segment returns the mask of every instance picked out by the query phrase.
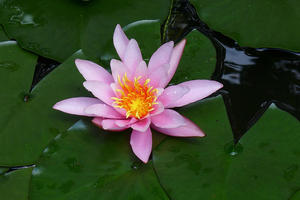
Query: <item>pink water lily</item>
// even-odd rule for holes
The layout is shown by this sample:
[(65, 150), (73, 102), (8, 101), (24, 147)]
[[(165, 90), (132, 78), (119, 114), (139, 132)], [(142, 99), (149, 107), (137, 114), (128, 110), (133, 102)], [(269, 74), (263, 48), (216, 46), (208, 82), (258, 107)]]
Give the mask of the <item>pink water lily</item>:
[(153, 54), (149, 61), (148, 66), (143, 59), (138, 43), (133, 39), (129, 40), (119, 25), (117, 25), (114, 32), (113, 41), (116, 50), (121, 60), (112, 59), (110, 63), (112, 75), (100, 66), (92, 62), (85, 60), (76, 59), (75, 63), (79, 71), (86, 80), (83, 84), (85, 88), (93, 94), (96, 98), (86, 97), (77, 97), (64, 100), (55, 104), (52, 108), (71, 114), (93, 117), (92, 122), (103, 129), (113, 131), (121, 131), (130, 128), (132, 129), (130, 144), (135, 155), (145, 163), (147, 163), (152, 150), (152, 135), (150, 127), (164, 134), (180, 137), (202, 137), (205, 135), (198, 126), (191, 121), (170, 108), (179, 107), (186, 105), (204, 98), (211, 94), (222, 87), (221, 83), (210, 80), (193, 80), (181, 83), (177, 85), (167, 86), (175, 73), (185, 46), (186, 40), (182, 40), (175, 48), (172, 41), (164, 44)]

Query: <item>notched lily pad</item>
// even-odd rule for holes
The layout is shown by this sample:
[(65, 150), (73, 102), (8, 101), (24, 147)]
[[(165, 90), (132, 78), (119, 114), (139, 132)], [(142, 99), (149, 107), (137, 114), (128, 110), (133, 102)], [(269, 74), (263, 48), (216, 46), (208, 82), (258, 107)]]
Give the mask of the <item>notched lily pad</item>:
[(26, 169), (22, 169), (14, 171), (4, 174), (0, 175), (0, 189), (1, 199), (6, 200), (28, 200), (28, 195), (29, 181), (31, 177), (31, 174), (32, 168), (24, 168)]
[(138, 162), (132, 153), (129, 143), (129, 131), (120, 133), (118, 132), (112, 132), (108, 133), (100, 130), (88, 121), (79, 121), (65, 133), (56, 138), (45, 150), (39, 161), (39, 163), (33, 172), (30, 194), (30, 200), (40, 199), (41, 195), (45, 199), (56, 199), (60, 198), (65, 199), (122, 199), (168, 199), (160, 185), (153, 170), (151, 162), (146, 165)]
[[(200, 126), (207, 134), (206, 138), (184, 140), (180, 139), (169, 138), (158, 147), (154, 152), (154, 165), (162, 184), (170, 196), (175, 199), (186, 199), (185, 194), (189, 194), (189, 199), (199, 199), (199, 197), (206, 199), (272, 199), (277, 200), (287, 199), (295, 192), (299, 189), (300, 181), (300, 173), (299, 169), (300, 163), (299, 155), (300, 149), (298, 144), (300, 125), (298, 121), (287, 113), (279, 109), (272, 105), (255, 125), (250, 129), (248, 134), (243, 137), (238, 145), (233, 146), (230, 127), (221, 97), (200, 103), (180, 111)], [(182, 183), (186, 184), (182, 188)]]

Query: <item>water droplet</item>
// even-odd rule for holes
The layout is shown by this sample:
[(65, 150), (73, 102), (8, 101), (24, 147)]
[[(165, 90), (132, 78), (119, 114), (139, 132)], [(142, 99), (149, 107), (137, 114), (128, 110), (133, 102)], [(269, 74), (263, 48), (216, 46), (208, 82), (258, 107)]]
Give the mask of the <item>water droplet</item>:
[(4, 69), (9, 71), (12, 72), (17, 71), (19, 68), (19, 66), (15, 63), (11, 61), (3, 61), (5, 62), (0, 62), (0, 69)]
[(133, 170), (137, 170), (143, 166), (144, 164), (139, 160), (137, 160), (133, 162), (131, 166), (131, 167)]
[(40, 175), (42, 173), (42, 169), (38, 167), (35, 167), (32, 171), (32, 175), (35, 176)]
[(21, 25), (30, 25), (35, 27), (40, 25), (34, 17), (33, 15), (28, 14), (21, 10), (21, 8), (17, 7), (13, 7), (14, 11), (15, 9), (15, 14), (11, 16), (9, 21), (14, 24), (19, 23)]
[(22, 101), (27, 103), (28, 102), (32, 100), (33, 95), (30, 93), (25, 92), (21, 92), (19, 95), (19, 97)]
[(243, 148), (241, 144), (240, 143), (234, 144), (234, 142), (232, 141), (228, 143), (224, 146), (224, 151), (228, 154), (232, 156), (236, 156), (237, 155), (243, 151)]

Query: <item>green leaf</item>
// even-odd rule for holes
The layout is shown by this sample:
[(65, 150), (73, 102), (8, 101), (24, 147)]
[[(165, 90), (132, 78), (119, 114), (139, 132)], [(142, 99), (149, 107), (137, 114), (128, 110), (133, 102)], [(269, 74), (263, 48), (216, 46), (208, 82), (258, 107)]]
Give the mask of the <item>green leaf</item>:
[(154, 165), (162, 184), (170, 196), (175, 199), (186, 199), (186, 194), (189, 194), (189, 199), (225, 199), (223, 200), (240, 199), (248, 200), (256, 199), (277, 200), (288, 199), (295, 191), (299, 189), (300, 181), (300, 158), (299, 137), (300, 124), (295, 118), (273, 106), (267, 110), (264, 116), (249, 130), (248, 134), (243, 137), (240, 144), (234, 147), (232, 143), (231, 131), (223, 103), (221, 98), (207, 100), (201, 103), (198, 103), (186, 108), (183, 108), (179, 111), (200, 126), (207, 135), (205, 138), (193, 139), (179, 139), (170, 137), (157, 148), (154, 152)]
[(85, 91), (82, 86), (83, 78), (77, 70), (74, 63), (74, 59), (79, 57), (84, 58), (84, 56), (79, 52), (69, 59), (50, 74), (35, 87), (31, 93), (28, 93), (32, 80), (34, 69), (36, 62), (36, 57), (22, 50), (14, 42), (2, 43), (0, 50), (0, 56), (3, 61), (0, 74), (1, 78), (1, 93), (0, 104), (6, 106), (1, 106), (0, 126), (2, 127), (0, 133), (0, 166), (16, 166), (32, 164), (38, 158), (42, 151), (52, 138), (56, 136), (60, 130), (64, 130), (73, 124), (79, 118), (73, 117), (66, 118), (64, 114), (53, 110), (52, 107), (58, 101), (69, 97), (80, 96), (88, 96), (88, 92)]
[(300, 51), (300, 28), (298, 23), (300, 20), (300, 13), (298, 9), (300, 5), (300, 2), (295, 0), (289, 1), (278, 1), (242, 0), (237, 1), (233, 0), (214, 1), (208, 0), (191, 0), (191, 2), (197, 9), (200, 19), (209, 25), (213, 29), (222, 33), (236, 40), (242, 46), (246, 46), (258, 48), (259, 47), (269, 47), (282, 48), (296, 51)]
[(115, 132), (105, 132), (94, 126), (91, 122), (79, 121), (66, 133), (60, 135), (44, 150), (44, 154), (40, 158), (39, 163), (33, 172), (30, 196), (32, 200), (38, 199), (42, 196), (44, 200), (51, 199), (148, 199), (168, 199), (161, 187), (157, 179), (153, 170), (151, 162), (146, 165), (136, 160), (135, 156), (131, 153), (131, 149), (129, 143), (129, 131), (121, 133)]
[(16, 39), (23, 48), (34, 52), (38, 54), (61, 62), (67, 58), (77, 50), (81, 48), (88, 57), (99, 58), (104, 54), (103, 48), (107, 42), (112, 42), (112, 34), (116, 24), (125, 25), (136, 21), (143, 20), (164, 19), (168, 12), (169, 4), (169, 0), (160, 0), (148, 1), (134, 0), (126, 1), (120, 0), (102, 1), (98, 0), (90, 1), (79, 0), (67, 1), (56, 0), (50, 1), (44, 0), (38, 1), (30, 0), (25, 2), (21, 0), (0, 0), (0, 21), (4, 26), (10, 38)]
[(23, 168), (25, 169), (21, 169), (10, 172), (3, 175), (0, 175), (0, 189), (1, 199), (6, 200), (28, 200), (28, 196), (29, 180), (30, 182), (32, 168)]
[(1, 25), (0, 23), (0, 42), (9, 40), (4, 31), (2, 26)]

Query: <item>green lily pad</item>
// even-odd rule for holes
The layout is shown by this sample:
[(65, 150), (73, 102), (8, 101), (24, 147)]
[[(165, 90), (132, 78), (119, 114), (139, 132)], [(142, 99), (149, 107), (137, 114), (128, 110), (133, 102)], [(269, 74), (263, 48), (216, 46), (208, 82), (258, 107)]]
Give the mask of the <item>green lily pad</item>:
[(288, 199), (292, 200), (300, 200), (300, 193), (299, 189), (296, 193), (291, 196), (292, 197)]
[(9, 40), (4, 31), (2, 26), (0, 24), (0, 42)]
[(8, 43), (2, 43), (0, 50), (0, 54), (2, 62), (0, 69), (1, 82), (2, 88), (0, 101), (2, 106), (0, 120), (1, 127), (0, 136), (0, 166), (16, 166), (32, 164), (38, 158), (42, 151), (52, 138), (56, 136), (60, 129), (64, 130), (70, 126), (76, 121), (71, 117), (66, 118), (62, 113), (56, 112), (51, 107), (58, 101), (68, 97), (79, 96), (83, 95), (87, 97), (88, 93), (82, 87), (83, 77), (78, 73), (73, 60), (78, 57), (84, 58), (84, 56), (79, 52), (65, 62), (44, 79), (29, 93), (37, 57), (20, 49), (14, 41)]
[(169, 138), (162, 143), (154, 152), (153, 162), (159, 178), (162, 184), (172, 199), (186, 199), (186, 194), (189, 194), (189, 199), (199, 199), (200, 197), (204, 199), (268, 199), (277, 200), (288, 199), (295, 191), (299, 189), (300, 181), (300, 173), (299, 169), (300, 163), (300, 148), (298, 143), (299, 137), (300, 124), (295, 118), (273, 106), (267, 110), (263, 117), (249, 130), (248, 134), (243, 137), (240, 144), (233, 146), (230, 126), (228, 121), (223, 103), (221, 98), (217, 98), (193, 105), (187, 108), (181, 109), (181, 113), (197, 123), (204, 131), (208, 135), (204, 138), (196, 139), (183, 139)]
[(23, 168), (25, 169), (21, 169), (10, 172), (3, 175), (0, 175), (0, 189), (1, 199), (6, 200), (28, 200), (28, 196), (29, 180), (30, 182), (32, 168)]
[(233, 0), (213, 1), (209, 0), (191, 0), (191, 3), (196, 7), (200, 19), (209, 25), (213, 29), (222, 33), (236, 40), (241, 46), (260, 47), (267, 47), (282, 48), (296, 51), (300, 51), (300, 29), (299, 25), (300, 17), (300, 13), (298, 9), (300, 5), (300, 1), (271, 1), (249, 0), (241, 0), (237, 1)]
[(37, 1), (31, 0), (25, 2), (21, 0), (2, 0), (0, 3), (0, 23), (2, 23), (10, 38), (16, 39), (23, 48), (34, 52), (40, 55), (62, 62), (76, 51), (81, 48), (86, 55), (95, 58), (99, 58), (105, 53), (103, 49), (107, 41), (112, 41), (112, 34), (116, 24), (124, 25), (141, 20), (164, 19), (167, 14), (169, 6), (169, 1), (165, 0), (143, 1), (139, 0), (121, 1), (123, 0), (102, 1), (98, 0), (90, 1), (79, 0), (67, 1), (56, 0), (50, 1), (45, 0)]
[(129, 131), (121, 133), (115, 132), (108, 133), (103, 131), (91, 124), (91, 122), (79, 121), (65, 133), (58, 136), (45, 150), (39, 161), (39, 163), (33, 172), (30, 194), (30, 200), (39, 199), (42, 195), (44, 200), (51, 199), (168, 199), (160, 185), (150, 162), (149, 164), (145, 165), (138, 161), (132, 153), (129, 143)]

